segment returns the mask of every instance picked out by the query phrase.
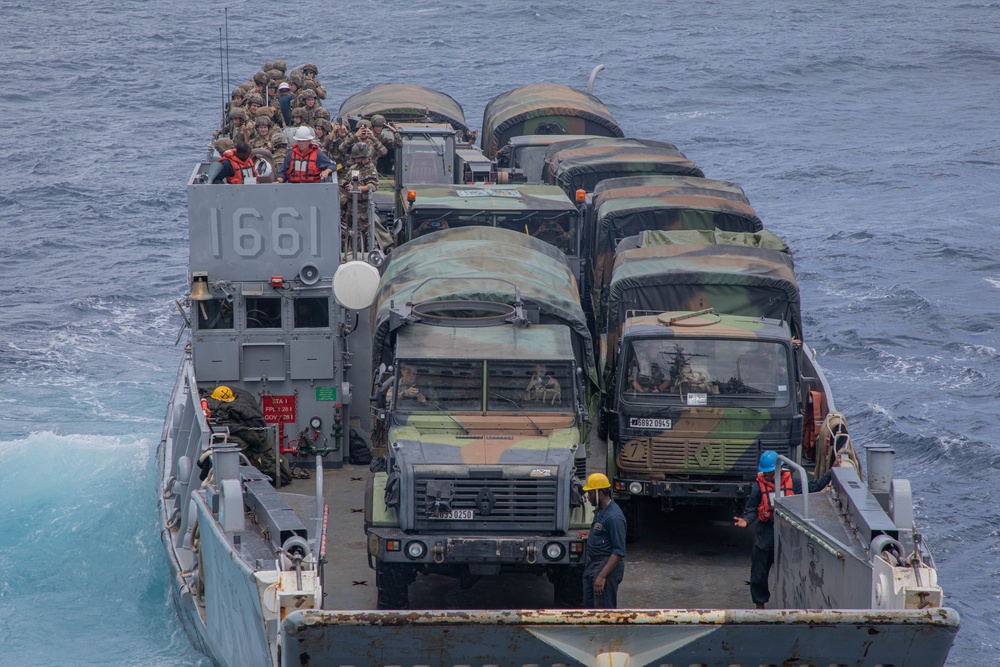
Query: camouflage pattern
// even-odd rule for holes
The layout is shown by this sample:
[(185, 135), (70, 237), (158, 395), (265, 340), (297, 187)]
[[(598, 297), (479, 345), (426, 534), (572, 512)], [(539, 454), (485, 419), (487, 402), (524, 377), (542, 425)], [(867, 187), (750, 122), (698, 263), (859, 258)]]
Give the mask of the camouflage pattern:
[(563, 131), (559, 134), (592, 135), (608, 137), (624, 137), (623, 132), (606, 106), (595, 96), (569, 87), (556, 84), (534, 84), (501, 93), (490, 100), (485, 107), (482, 128), (481, 146), (484, 153), (491, 159), (495, 158), (498, 151), (514, 136), (536, 134), (540, 126), (557, 123)]
[(251, 148), (264, 148), (270, 150), (272, 136), (273, 137), (277, 132), (269, 123), (266, 134), (258, 127), (251, 140), (250, 143)]
[[(378, 364), (383, 354), (389, 354), (389, 302), (430, 301), (465, 299), (513, 304), (514, 294), (509, 282), (517, 283), (524, 305), (538, 307), (542, 323), (561, 323), (573, 329), (575, 344), (586, 353), (582, 355), (585, 371), (592, 368), (593, 350), (591, 337), (580, 301), (577, 283), (567, 258), (553, 246), (523, 234), (501, 229), (478, 227), (466, 227), (438, 232), (415, 239), (395, 249), (384, 266), (378, 294), (372, 307), (374, 348), (373, 363)], [(428, 277), (438, 279), (421, 286)], [(472, 274), (477, 280), (467, 279)]]
[[(415, 185), (408, 187), (416, 193), (416, 200), (406, 206), (407, 218), (403, 233), (405, 239), (416, 238), (432, 231), (470, 225), (504, 228), (531, 235), (555, 246), (569, 255), (576, 255), (575, 239), (579, 232), (579, 216), (575, 206), (560, 189), (554, 186), (520, 185), (474, 185)], [(540, 214), (528, 217), (527, 212)]]
[(606, 179), (639, 174), (662, 174), (703, 177), (703, 172), (671, 143), (634, 139), (608, 139), (600, 138), (563, 142), (552, 145), (546, 155), (545, 179), (547, 183), (560, 185), (570, 195), (580, 188), (591, 193), (597, 184)]
[(799, 293), (790, 254), (769, 249), (736, 245), (689, 244), (685, 245), (655, 245), (624, 251), (617, 256), (607, 292), (607, 332), (609, 336), (625, 322), (627, 310), (645, 310), (657, 312), (676, 311), (694, 311), (713, 307), (717, 313), (755, 317), (765, 317), (788, 322), (793, 334), (801, 340), (802, 328)]
[(640, 176), (604, 180), (597, 185), (589, 211), (587, 228), (593, 231), (587, 251), (591, 273), (589, 281), (592, 304), (596, 312), (600, 312), (600, 297), (610, 278), (615, 255), (615, 247), (620, 239), (649, 230), (720, 230), (736, 232), (759, 232), (764, 226), (738, 185), (708, 179), (683, 176)]
[[(673, 320), (663, 316), (643, 315), (626, 319), (621, 332), (622, 345), (609, 337), (607, 358), (602, 361), (606, 389), (615, 393), (615, 410), (621, 415), (620, 428), (612, 429), (614, 471), (608, 473), (618, 481), (640, 480), (644, 483), (645, 495), (674, 495), (691, 503), (711, 502), (712, 498), (688, 498), (677, 488), (684, 483), (712, 482), (730, 485), (716, 501), (729, 502), (749, 494), (749, 482), (755, 477), (758, 459), (763, 449), (771, 449), (788, 456), (795, 445), (793, 419), (799, 410), (789, 373), (789, 331), (783, 323), (758, 318), (710, 314)], [(770, 349), (786, 384), (780, 398), (766, 398), (749, 390), (730, 373), (707, 373), (702, 379), (707, 385), (693, 389), (706, 395), (705, 404), (687, 404), (683, 376), (689, 381), (694, 373), (687, 364), (699, 363), (707, 370), (717, 359), (684, 357), (683, 349), (718, 349), (719, 344), (738, 349)], [(621, 393), (628, 384), (618, 356), (635, 342), (664, 350), (668, 359), (668, 382), (674, 385), (663, 393), (631, 393), (631, 400), (622, 401)], [(636, 422), (643, 419), (670, 419), (669, 429), (656, 428), (654, 422)], [(669, 315), (683, 316), (691, 313), (676, 312)]]
[(368, 225), (368, 215), (369, 201), (372, 194), (377, 190), (379, 177), (374, 161), (370, 160), (366, 165), (352, 165), (339, 171), (341, 218), (342, 229), (348, 229), (352, 226), (353, 214), (353, 198), (350, 191), (352, 186), (352, 171), (359, 171), (358, 186), (368, 186), (368, 191), (358, 194), (358, 216), (361, 230), (366, 232)]
[[(291, 126), (295, 127), (305, 125), (311, 125), (311, 115), (308, 109), (301, 107), (293, 107), (290, 112)], [(296, 118), (300, 118), (297, 122)]]
[(371, 157), (375, 160), (386, 155), (388, 151), (384, 144), (373, 137), (369, 139), (361, 139), (357, 133), (351, 133), (343, 140), (338, 147), (338, 154), (349, 157), (354, 146), (358, 143), (363, 143), (369, 146), (372, 152)]
[(444, 93), (421, 86), (410, 84), (389, 84), (368, 88), (349, 97), (341, 104), (338, 116), (344, 118), (370, 117), (376, 114), (380, 114), (393, 121), (435, 122), (445, 123), (462, 132), (469, 132), (462, 106), (455, 100)]

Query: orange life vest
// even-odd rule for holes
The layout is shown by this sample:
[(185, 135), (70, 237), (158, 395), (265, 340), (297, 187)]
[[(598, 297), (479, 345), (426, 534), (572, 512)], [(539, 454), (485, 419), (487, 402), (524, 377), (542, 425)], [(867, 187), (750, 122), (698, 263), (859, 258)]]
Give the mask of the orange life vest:
[(224, 153), (220, 161), (227, 161), (231, 164), (234, 174), (226, 178), (226, 182), (230, 184), (243, 184), (246, 180), (255, 179), (257, 175), (251, 155), (245, 160), (240, 160), (236, 154), (235, 149), (230, 149)]
[[(768, 522), (772, 520), (773, 504), (773, 499), (775, 488), (773, 481), (769, 481), (764, 477), (764, 473), (758, 473), (757, 480), (761, 493), (761, 499), (757, 509), (759, 522)], [(790, 496), (794, 494), (791, 473), (786, 470), (781, 470), (781, 488), (783, 496)]]
[(310, 144), (305, 154), (301, 150), (298, 142), (291, 148), (291, 155), (286, 180), (291, 183), (319, 183), (321, 171), (317, 165), (317, 159), (320, 148), (314, 144)]

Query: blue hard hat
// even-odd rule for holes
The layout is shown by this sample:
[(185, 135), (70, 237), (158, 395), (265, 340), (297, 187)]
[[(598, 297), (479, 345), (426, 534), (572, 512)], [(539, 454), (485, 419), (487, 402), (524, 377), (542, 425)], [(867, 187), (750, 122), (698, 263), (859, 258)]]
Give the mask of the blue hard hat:
[(776, 466), (778, 456), (777, 452), (770, 450), (766, 450), (761, 455), (758, 468), (759, 472), (765, 473), (774, 471)]

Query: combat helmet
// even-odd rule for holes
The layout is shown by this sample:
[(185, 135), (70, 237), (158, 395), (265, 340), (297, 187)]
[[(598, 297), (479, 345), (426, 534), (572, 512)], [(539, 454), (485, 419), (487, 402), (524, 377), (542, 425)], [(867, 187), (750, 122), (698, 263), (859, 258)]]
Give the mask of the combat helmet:
[(293, 71), (287, 78), (290, 83), (295, 85), (301, 89), (303, 82), (303, 78), (300, 73)]
[(386, 125), (386, 120), (384, 116), (380, 114), (376, 114), (371, 117), (371, 122), (373, 126), (382, 126)]
[(311, 63), (304, 64), (301, 69), (304, 75), (312, 74), (314, 76), (318, 75), (318, 69), (316, 65)]
[(286, 71), (287, 67), (285, 60), (277, 60), (272, 63), (274, 68), (280, 71), (283, 76)]
[(245, 96), (245, 92), (242, 88), (236, 87), (231, 93), (231, 100), (235, 100), (238, 96), (242, 100)]
[(215, 147), (217, 151), (221, 154), (223, 154), (227, 151), (233, 149), (235, 146), (235, 142), (228, 138), (224, 137), (219, 139), (215, 143)]
[(329, 111), (323, 107), (316, 107), (312, 112), (312, 119), (323, 119), (330, 120), (331, 118)]
[(365, 128), (370, 129), (372, 128), (372, 122), (366, 119), (360, 119), (356, 125), (357, 129)]
[(254, 83), (261, 85), (266, 85), (268, 81), (268, 76), (265, 72), (261, 71), (256, 73), (253, 77)]
[(318, 119), (314, 119), (313, 126), (317, 129), (322, 128), (326, 133), (331, 133), (333, 129), (333, 126), (329, 119), (323, 118)]
[(293, 107), (290, 111), (290, 117), (293, 118), (298, 117), (304, 119), (302, 120), (309, 118), (310, 116), (308, 112), (305, 108), (300, 106), (301, 107)]
[(256, 93), (248, 95), (245, 100), (246, 104), (251, 105), (256, 103), (260, 106), (263, 106), (263, 99), (261, 95)]
[(276, 83), (283, 78), (283, 74), (281, 70), (274, 68), (272, 68), (267, 71), (268, 76), (270, 80)]
[(307, 88), (300, 93), (300, 98), (305, 99), (311, 98), (314, 99), (317, 97), (315, 91), (309, 88)]
[(351, 157), (355, 159), (371, 157), (372, 148), (367, 142), (357, 142), (351, 149)]
[(273, 121), (269, 114), (265, 113), (265, 114), (258, 113), (255, 124), (259, 126), (265, 125), (269, 127), (273, 125)]
[(233, 120), (238, 118), (244, 121), (248, 120), (248, 116), (247, 111), (244, 107), (240, 106), (235, 106), (230, 108), (228, 115), (229, 120)]
[(270, 143), (272, 148), (285, 147), (287, 148), (289, 142), (287, 136), (283, 133), (280, 132), (275, 134), (271, 138)]
[(269, 62), (265, 62), (262, 66), (261, 71), (266, 72), (267, 72), (272, 69), (273, 69), (274, 65), (273, 62), (267, 61)]

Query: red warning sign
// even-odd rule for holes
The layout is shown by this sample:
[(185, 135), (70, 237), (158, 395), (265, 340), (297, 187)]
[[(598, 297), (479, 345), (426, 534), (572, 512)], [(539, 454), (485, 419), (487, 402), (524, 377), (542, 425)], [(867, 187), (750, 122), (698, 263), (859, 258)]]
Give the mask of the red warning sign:
[(269, 423), (292, 422), (296, 422), (296, 397), (293, 395), (266, 395), (262, 397), (262, 410), (265, 421)]

